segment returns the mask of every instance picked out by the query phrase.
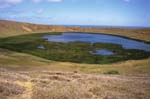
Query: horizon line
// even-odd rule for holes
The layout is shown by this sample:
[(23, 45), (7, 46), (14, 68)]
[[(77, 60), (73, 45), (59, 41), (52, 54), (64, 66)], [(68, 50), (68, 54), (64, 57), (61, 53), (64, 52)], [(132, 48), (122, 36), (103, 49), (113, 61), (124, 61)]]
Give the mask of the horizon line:
[(111, 28), (115, 27), (113, 28), (117, 27), (128, 28), (150, 28), (150, 26), (140, 26), (126, 25), (101, 25), (91, 24), (93, 25), (89, 24), (50, 24), (38, 23), (26, 21), (13, 20), (5, 19), (0, 19), (0, 20), (7, 21), (17, 22), (24, 23), (35, 24), (39, 25), (43, 25), (56, 26), (65, 26), (70, 27), (77, 26), (81, 27), (79, 26), (84, 27), (97, 27), (101, 28), (99, 27), (106, 28), (104, 27), (108, 28), (109, 26), (109, 28), (113, 27)]

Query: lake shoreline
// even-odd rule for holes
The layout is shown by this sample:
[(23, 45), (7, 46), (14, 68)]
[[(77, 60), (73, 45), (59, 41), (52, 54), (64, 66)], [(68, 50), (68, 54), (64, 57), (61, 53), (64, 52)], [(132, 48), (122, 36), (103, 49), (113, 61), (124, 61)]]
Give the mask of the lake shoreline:
[[(0, 39), (1, 42), (0, 45), (1, 48), (7, 49), (18, 52), (25, 53), (43, 58), (50, 60), (65, 62), (83, 63), (94, 64), (102, 64), (115, 63), (120, 61), (131, 60), (137, 60), (142, 59), (149, 58), (150, 52), (148, 51), (132, 49), (125, 49), (120, 45), (117, 43), (118, 44), (114, 44), (107, 42), (101, 42), (103, 43), (98, 42), (91, 46), (91, 43), (87, 42), (82, 42), (82, 41), (66, 43), (60, 42), (52, 42), (54, 41), (49, 42), (48, 43), (47, 38), (41, 38), (45, 35), (52, 35), (59, 34), (54, 32), (55, 33), (42, 33), (23, 35), (5, 38), (4, 39)], [(115, 51), (116, 54), (108, 56), (98, 55), (94, 55), (89, 53), (89, 51), (99, 50), (97, 49), (99, 49), (106, 49), (111, 51)], [(98, 38), (97, 38), (97, 39), (101, 40)], [(122, 41), (125, 42), (127, 41)], [(40, 47), (43, 46), (45, 47)]]
[(144, 41), (146, 43), (150, 43), (150, 28), (114, 28), (116, 27), (110, 28), (112, 27), (108, 28), (109, 27), (105, 28), (89, 27), (78, 27), (76, 26), (72, 27), (62, 26), (46, 25), (37, 24), (21, 22), (8, 21), (4, 20), (0, 20), (0, 38), (10, 37), (13, 36), (36, 33), (40, 33), (53, 32), (76, 32), (97, 33), (101, 33), (124, 37), (126, 38), (126, 37), (131, 39), (135, 39), (140, 41)]
[(141, 40), (128, 37), (117, 35), (113, 34), (101, 33), (89, 32), (61, 32), (64, 33), (80, 33), (93, 34), (100, 34), (114, 36), (119, 37), (127, 39), (132, 40), (143, 42), (147, 44), (150, 44), (150, 41)]

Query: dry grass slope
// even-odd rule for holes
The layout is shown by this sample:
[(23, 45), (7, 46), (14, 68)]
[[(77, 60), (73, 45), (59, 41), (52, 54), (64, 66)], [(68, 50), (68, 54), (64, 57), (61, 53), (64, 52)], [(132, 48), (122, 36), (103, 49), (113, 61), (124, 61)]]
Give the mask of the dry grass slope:
[(101, 33), (117, 35), (128, 37), (130, 38), (142, 40), (150, 42), (150, 28), (145, 28), (139, 29), (133, 28), (135, 29), (127, 28), (89, 28), (73, 27), (56, 26), (40, 25), (28, 23), (17, 22), (2, 20), (0, 20), (0, 37), (4, 37), (20, 35), (32, 33), (36, 33), (51, 32), (86, 32), (97, 33)]
[(83, 74), (71, 72), (47, 71), (39, 71), (35, 70), (31, 71), (16, 71), (8, 70), (1, 68), (0, 69), (0, 73), (1, 71), (0, 78), (0, 99), (149, 99), (150, 97), (150, 87), (149, 89), (150, 83), (150, 78), (145, 76), (146, 77), (124, 76), (119, 76), (101, 75), (97, 75)]

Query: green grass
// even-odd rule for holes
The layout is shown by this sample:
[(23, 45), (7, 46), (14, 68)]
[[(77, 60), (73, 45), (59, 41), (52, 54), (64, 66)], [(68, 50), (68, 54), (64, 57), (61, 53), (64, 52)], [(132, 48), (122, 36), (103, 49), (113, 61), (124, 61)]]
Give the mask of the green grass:
[[(62, 34), (60, 33), (43, 33), (39, 34), (34, 34), (17, 36), (0, 39), (0, 47), (14, 51), (25, 53), (26, 53), (37, 56), (47, 59), (56, 61), (69, 62), (83, 63), (96, 64), (105, 64), (110, 63), (127, 60), (134, 59), (140, 59), (147, 58), (150, 56), (150, 52), (147, 52), (139, 50), (131, 50), (123, 49), (122, 46), (116, 44), (102, 43), (96, 43), (92, 45), (90, 43), (84, 42), (75, 42), (65, 43), (53, 42), (49, 42), (43, 39), (42, 36), (49, 34), (50, 35), (55, 34)], [(116, 54), (108, 56), (98, 55), (94, 55), (88, 52), (92, 50), (96, 50), (99, 49), (107, 49), (114, 52)], [(40, 45), (42, 45), (46, 48), (44, 49), (40, 49), (36, 48)]]
[(116, 70), (111, 70), (104, 72), (104, 74), (118, 74), (120, 73)]

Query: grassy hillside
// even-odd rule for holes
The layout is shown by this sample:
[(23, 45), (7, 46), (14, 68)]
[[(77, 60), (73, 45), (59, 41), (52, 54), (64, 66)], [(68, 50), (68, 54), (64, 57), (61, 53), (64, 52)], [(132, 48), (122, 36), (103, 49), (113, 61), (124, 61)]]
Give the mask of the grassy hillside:
[(0, 99), (114, 99), (118, 98), (131, 99), (129, 98), (135, 99), (139, 98), (140, 99), (149, 99), (150, 95), (149, 91), (150, 79), (149, 80), (150, 72), (150, 59), (138, 60), (133, 60), (117, 63), (104, 65), (92, 64), (81, 64), (66, 62), (59, 62), (47, 60), (41, 58), (26, 54), (11, 51), (4, 49), (0, 49)]
[(127, 28), (89, 28), (73, 27), (56, 26), (41, 25), (26, 23), (17, 22), (2, 20), (0, 20), (0, 37), (5, 37), (19, 35), (27, 34), (31, 33), (35, 33), (52, 32), (84, 32), (99, 33), (103, 33), (117, 35), (123, 36), (135, 39), (143, 40), (149, 42), (150, 42), (150, 28), (135, 29)]
[[(150, 59), (138, 60), (130, 60), (128, 61), (111, 64), (103, 65), (96, 65), (83, 64), (79, 64), (67, 62), (59, 62), (51, 61), (40, 58), (30, 55), (7, 50), (5, 49), (1, 49), (0, 52), (0, 66), (3, 67), (20, 68), (25, 68), (38, 67), (45, 66), (51, 69), (58, 70), (62, 70), (77, 71), (87, 73), (103, 73), (107, 72), (112, 71), (112, 70), (117, 71), (121, 74), (129, 75), (132, 74), (146, 74), (146, 75), (150, 73), (149, 70)], [(97, 30), (104, 31), (104, 30), (108, 32), (109, 30), (118, 31), (122, 31), (123, 33), (116, 35), (126, 35), (125, 32), (126, 31), (131, 31), (129, 34), (140, 34), (144, 36), (141, 36), (137, 35), (140, 40), (145, 39), (141, 37), (145, 37), (149, 38), (144, 40), (146, 40), (150, 39), (149, 35), (149, 31), (150, 29), (115, 29), (116, 28), (108, 29), (101, 29), (81, 28), (73, 27), (75, 28), (67, 28), (56, 26), (57, 27), (53, 26), (38, 25), (26, 23), (21, 23), (9, 21), (0, 20), (0, 37), (6, 37), (14, 35), (19, 35), (32, 33), (38, 31), (55, 31), (55, 29), (61, 31), (67, 29), (67, 31), (86, 31), (90, 32), (94, 31), (96, 32)], [(28, 27), (28, 28), (33, 31), (26, 31), (28, 30), (21, 28), (24, 26)], [(138, 33), (136, 32), (131, 32), (133, 31), (137, 31), (138, 30)], [(127, 32), (127, 36), (129, 36), (128, 33)], [(134, 36), (131, 36), (131, 38), (133, 37), (134, 39)], [(142, 33), (139, 32), (142, 31)], [(109, 32), (110, 33), (112, 34), (113, 33)], [(116, 33), (115, 31), (114, 35)]]
[(11, 51), (4, 49), (0, 49), (0, 67), (2, 68), (6, 68), (16, 70), (45, 70), (62, 71), (70, 71), (74, 72), (74, 71), (82, 73), (87, 73), (94, 74), (92, 73), (100, 74), (104, 74), (110, 71), (115, 71), (119, 72), (119, 75), (150, 75), (150, 68), (149, 63), (150, 65), (150, 59), (138, 60), (131, 60), (117, 63), (109, 64), (83, 64), (67, 62), (60, 62), (52, 61), (44, 59), (34, 56), (22, 53), (18, 53), (18, 52)]
[(59, 26), (52, 26), (40, 25), (27, 23), (19, 22), (8, 21), (4, 20), (0, 20), (0, 37), (5, 37), (19, 35), (28, 34), (42, 32), (46, 32), (55, 31), (55, 29), (59, 31), (63, 30), (65, 27)]
[[(118, 99), (116, 98), (123, 99), (150, 99), (150, 91), (149, 87), (150, 83), (150, 58), (146, 59), (136, 60), (130, 60), (109, 64), (92, 64), (64, 62), (58, 62), (41, 58), (39, 57), (23, 53), (13, 51), (2, 48), (0, 48), (0, 99)], [(4, 39), (8, 37), (12, 38), (12, 36), (16, 37), (16, 36), (20, 37), (20, 35), (27, 34), (37, 33), (52, 32), (60, 31), (61, 32), (65, 31), (82, 32), (104, 33), (123, 36), (135, 39), (142, 40), (149, 42), (150, 40), (150, 29), (129, 29), (107, 28), (85, 28), (73, 27), (68, 28), (60, 26), (50, 26), (38, 25), (26, 23), (21, 23), (9, 21), (0, 20), (0, 38), (4, 38)], [(1, 43), (5, 43), (2, 40)]]
[(3, 69), (0, 68), (0, 73), (1, 71), (0, 78), (0, 99), (149, 99), (150, 95), (149, 87), (150, 83), (150, 81), (149, 77), (144, 76), (129, 76), (131, 77), (114, 75), (113, 76), (109, 75), (98, 75), (84, 74), (73, 72), (66, 72), (54, 71), (42, 70), (22, 71), (18, 71)]

